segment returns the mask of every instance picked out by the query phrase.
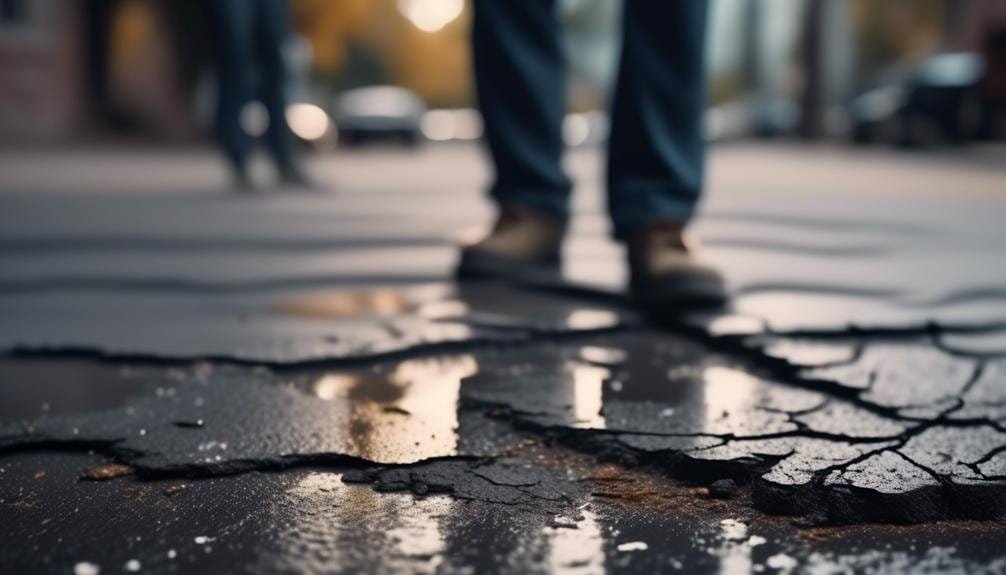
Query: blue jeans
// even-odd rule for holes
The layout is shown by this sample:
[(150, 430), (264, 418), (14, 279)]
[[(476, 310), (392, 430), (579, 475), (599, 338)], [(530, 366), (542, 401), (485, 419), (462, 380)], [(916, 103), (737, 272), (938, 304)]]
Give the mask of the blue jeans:
[(212, 0), (214, 28), (216, 34), (219, 82), (219, 98), (217, 112), (217, 135), (228, 157), (236, 169), (244, 171), (250, 149), (249, 138), (240, 125), (240, 115), (245, 104), (259, 97), (267, 110), (269, 122), (265, 141), (276, 163), (282, 171), (292, 168), (292, 141), (286, 118), (286, 67), (282, 49), (291, 31), (290, 16), (286, 0)]
[[(693, 215), (703, 184), (705, 144), (701, 133), (705, 91), (703, 60), (708, 0), (626, 0), (623, 18), (623, 41), (619, 74), (612, 108), (607, 173), (608, 203), (616, 237), (625, 239), (642, 225), (657, 219), (684, 223)], [(497, 203), (523, 205), (565, 221), (569, 216), (570, 180), (559, 165), (563, 146), (561, 127), (566, 108), (560, 27), (554, 0), (474, 0), (473, 44), (477, 93), (496, 174), (490, 193)]]

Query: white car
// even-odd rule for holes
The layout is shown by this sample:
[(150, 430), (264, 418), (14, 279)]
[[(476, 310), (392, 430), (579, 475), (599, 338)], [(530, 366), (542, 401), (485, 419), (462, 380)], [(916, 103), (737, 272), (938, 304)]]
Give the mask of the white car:
[(420, 125), (427, 106), (417, 95), (406, 89), (393, 86), (370, 86), (346, 91), (339, 95), (334, 102), (332, 113), (338, 132), (340, 144), (355, 145), (368, 141), (389, 139), (412, 145), (420, 141)]

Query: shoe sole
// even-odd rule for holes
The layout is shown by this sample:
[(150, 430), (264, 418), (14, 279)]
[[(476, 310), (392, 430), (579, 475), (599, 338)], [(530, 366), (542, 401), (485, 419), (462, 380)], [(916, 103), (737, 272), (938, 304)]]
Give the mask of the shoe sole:
[[(634, 303), (643, 310), (659, 318), (679, 317), (690, 312), (720, 308), (725, 307), (730, 300), (721, 279), (708, 277), (681, 276), (676, 278), (668, 278), (656, 284), (633, 279), (631, 283), (631, 292)], [(650, 287), (643, 288), (642, 284), (650, 284)]]
[(474, 255), (463, 253), (455, 273), (456, 278), (463, 280), (476, 280), (497, 279), (518, 282), (553, 282), (562, 277), (559, 261), (536, 263), (529, 263), (509, 258), (495, 256), (488, 254), (480, 254)]

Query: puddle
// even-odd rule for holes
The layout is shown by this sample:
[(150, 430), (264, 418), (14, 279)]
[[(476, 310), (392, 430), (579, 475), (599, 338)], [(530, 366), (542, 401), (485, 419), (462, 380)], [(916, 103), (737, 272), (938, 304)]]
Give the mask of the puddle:
[(543, 531), (549, 548), (547, 563), (552, 573), (587, 574), (605, 572), (604, 538), (601, 525), (595, 513), (591, 509), (579, 509), (576, 523), (568, 527), (551, 527)]
[[(450, 518), (459, 504), (446, 497), (414, 498), (410, 495), (392, 494), (379, 494), (368, 488), (344, 484), (340, 473), (319, 471), (308, 473), (287, 489), (283, 497), (267, 509), (273, 523), (283, 526), (273, 540), (292, 547), (282, 553), (289, 566), (300, 572), (335, 572), (352, 571), (359, 568), (361, 556), (383, 556), (382, 570), (424, 573), (435, 571), (441, 564), (447, 543), (442, 523)], [(272, 558), (264, 554), (261, 560), (268, 561)]]
[(432, 456), (457, 454), (458, 400), (461, 381), (478, 371), (478, 364), (473, 355), (460, 355), (446, 358), (418, 359), (360, 369), (298, 374), (294, 380), (295, 387), (323, 401), (330, 402), (334, 417), (347, 423), (344, 430), (348, 441), (358, 455), (374, 461), (391, 461), (410, 453), (411, 459), (420, 459), (425, 454)]
[(415, 303), (400, 292), (391, 289), (382, 288), (364, 291), (336, 291), (306, 294), (280, 301), (274, 304), (273, 309), (283, 314), (304, 318), (331, 319), (364, 316), (389, 316), (412, 310), (416, 307)]
[[(1000, 573), (1006, 564), (1002, 548), (1003, 526), (992, 522), (945, 522), (913, 526), (867, 525), (808, 530), (795, 528), (788, 518), (741, 512), (720, 501), (699, 500), (659, 477), (652, 478), (656, 498), (643, 505), (575, 499), (561, 517), (509, 504), (454, 500), (446, 496), (375, 492), (369, 486), (346, 484), (339, 469), (301, 469), (187, 481), (187, 491), (173, 498), (167, 493), (177, 482), (125, 480), (101, 485), (75, 481), (80, 469), (100, 463), (96, 455), (50, 453), (13, 455), (0, 462), (0, 535), (12, 544), (0, 547), (0, 570), (5, 572), (70, 571), (83, 560), (101, 567), (102, 572), (120, 572), (135, 560), (144, 570), (216, 572), (228, 571), (314, 573), (387, 571), (413, 573), (600, 573), (717, 573), (729, 575), (755, 573)], [(625, 478), (638, 480), (635, 489), (652, 480), (630, 473)]]
[(568, 400), (569, 404), (573, 406), (573, 426), (579, 428), (605, 429), (605, 422), (603, 408), (604, 382), (612, 375), (608, 369), (569, 361), (566, 366), (572, 382), (571, 396)]

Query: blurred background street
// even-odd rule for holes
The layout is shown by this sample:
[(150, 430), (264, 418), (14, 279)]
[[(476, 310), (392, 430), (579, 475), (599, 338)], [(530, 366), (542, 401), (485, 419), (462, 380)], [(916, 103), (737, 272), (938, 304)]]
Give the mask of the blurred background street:
[[(824, 137), (916, 147), (1002, 138), (1004, 10), (995, 0), (899, 0), (880, 4), (863, 0), (722, 0), (713, 4), (709, 40), (710, 137), (720, 139), (747, 135)], [(0, 6), (0, 139), (9, 144), (106, 141), (188, 142), (208, 132), (217, 83), (212, 64), (216, 44), (206, 10), (194, 4), (139, 0), (93, 0), (85, 2), (6, 0)], [(340, 138), (350, 145), (381, 136), (411, 142), (478, 139), (481, 129), (473, 105), (468, 38), (470, 7), (462, 0), (348, 0), (337, 2), (298, 0), (291, 2), (295, 38), (284, 46), (291, 130), (308, 146), (325, 149)], [(566, 140), (572, 145), (604, 140), (606, 91), (613, 75), (618, 43), (618, 3), (595, 0), (561, 1), (569, 62), (571, 115), (565, 124)], [(269, 122), (254, 101), (242, 114), (242, 125), (255, 135)]]

